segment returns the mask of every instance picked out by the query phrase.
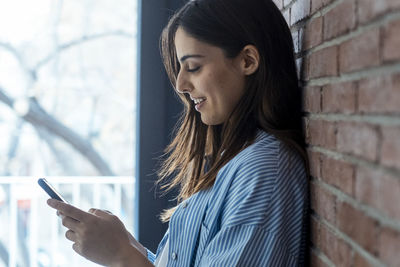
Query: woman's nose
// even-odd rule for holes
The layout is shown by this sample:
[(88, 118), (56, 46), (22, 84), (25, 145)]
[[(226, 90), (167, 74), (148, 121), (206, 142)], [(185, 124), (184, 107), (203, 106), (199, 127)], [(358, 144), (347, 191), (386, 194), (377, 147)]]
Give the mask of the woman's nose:
[(184, 75), (180, 72), (177, 77), (176, 84), (176, 90), (180, 93), (188, 93), (192, 91), (192, 87), (189, 82), (185, 79)]

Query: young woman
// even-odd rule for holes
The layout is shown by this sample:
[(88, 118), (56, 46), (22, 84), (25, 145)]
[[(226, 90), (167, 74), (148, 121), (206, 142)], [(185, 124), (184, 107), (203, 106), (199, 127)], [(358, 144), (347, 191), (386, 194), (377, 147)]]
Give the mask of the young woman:
[[(156, 255), (147, 250), (130, 235), (118, 218), (104, 211), (92, 209), (87, 213), (64, 203), (48, 200), (49, 205), (58, 210), (68, 231), (65, 236), (74, 243), (73, 249), (91, 261), (110, 266), (304, 266), (306, 255), (308, 199), (307, 161), (302, 133), (301, 112), (301, 91), (298, 86), (291, 34), (281, 13), (271, 0), (196, 0), (187, 2), (170, 20), (161, 37), (161, 44), (165, 67), (173, 85), (186, 107), (173, 141), (167, 150), (167, 157), (160, 173), (160, 182), (168, 189), (179, 186), (178, 206), (163, 213), (162, 219), (169, 222), (169, 228), (161, 242)], [(172, 181), (166, 180), (171, 174), (175, 175)]]

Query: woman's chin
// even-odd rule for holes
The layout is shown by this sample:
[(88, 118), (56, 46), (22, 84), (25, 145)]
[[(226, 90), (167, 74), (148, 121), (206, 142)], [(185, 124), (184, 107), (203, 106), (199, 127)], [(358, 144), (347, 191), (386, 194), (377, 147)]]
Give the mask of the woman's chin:
[(212, 118), (205, 116), (207, 115), (201, 114), (201, 119), (203, 123), (209, 126), (214, 126), (223, 124), (223, 120), (219, 120), (216, 118)]

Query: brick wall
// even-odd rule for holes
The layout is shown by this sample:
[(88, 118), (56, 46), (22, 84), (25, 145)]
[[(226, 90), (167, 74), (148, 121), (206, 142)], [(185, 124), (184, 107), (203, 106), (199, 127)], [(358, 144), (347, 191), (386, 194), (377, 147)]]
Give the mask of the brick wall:
[(304, 91), (304, 121), (311, 167), (311, 205), (312, 209), (310, 250), (312, 266), (400, 266), (400, 0), (274, 0), (284, 15), (292, 30), (299, 73)]

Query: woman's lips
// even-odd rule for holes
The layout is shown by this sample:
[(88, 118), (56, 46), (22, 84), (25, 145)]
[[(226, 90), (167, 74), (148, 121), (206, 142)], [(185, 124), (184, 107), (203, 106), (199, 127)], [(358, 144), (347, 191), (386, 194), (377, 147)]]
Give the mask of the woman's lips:
[(200, 111), (200, 110), (204, 104), (206, 100), (203, 100), (203, 101), (195, 105), (195, 109), (198, 111)]

